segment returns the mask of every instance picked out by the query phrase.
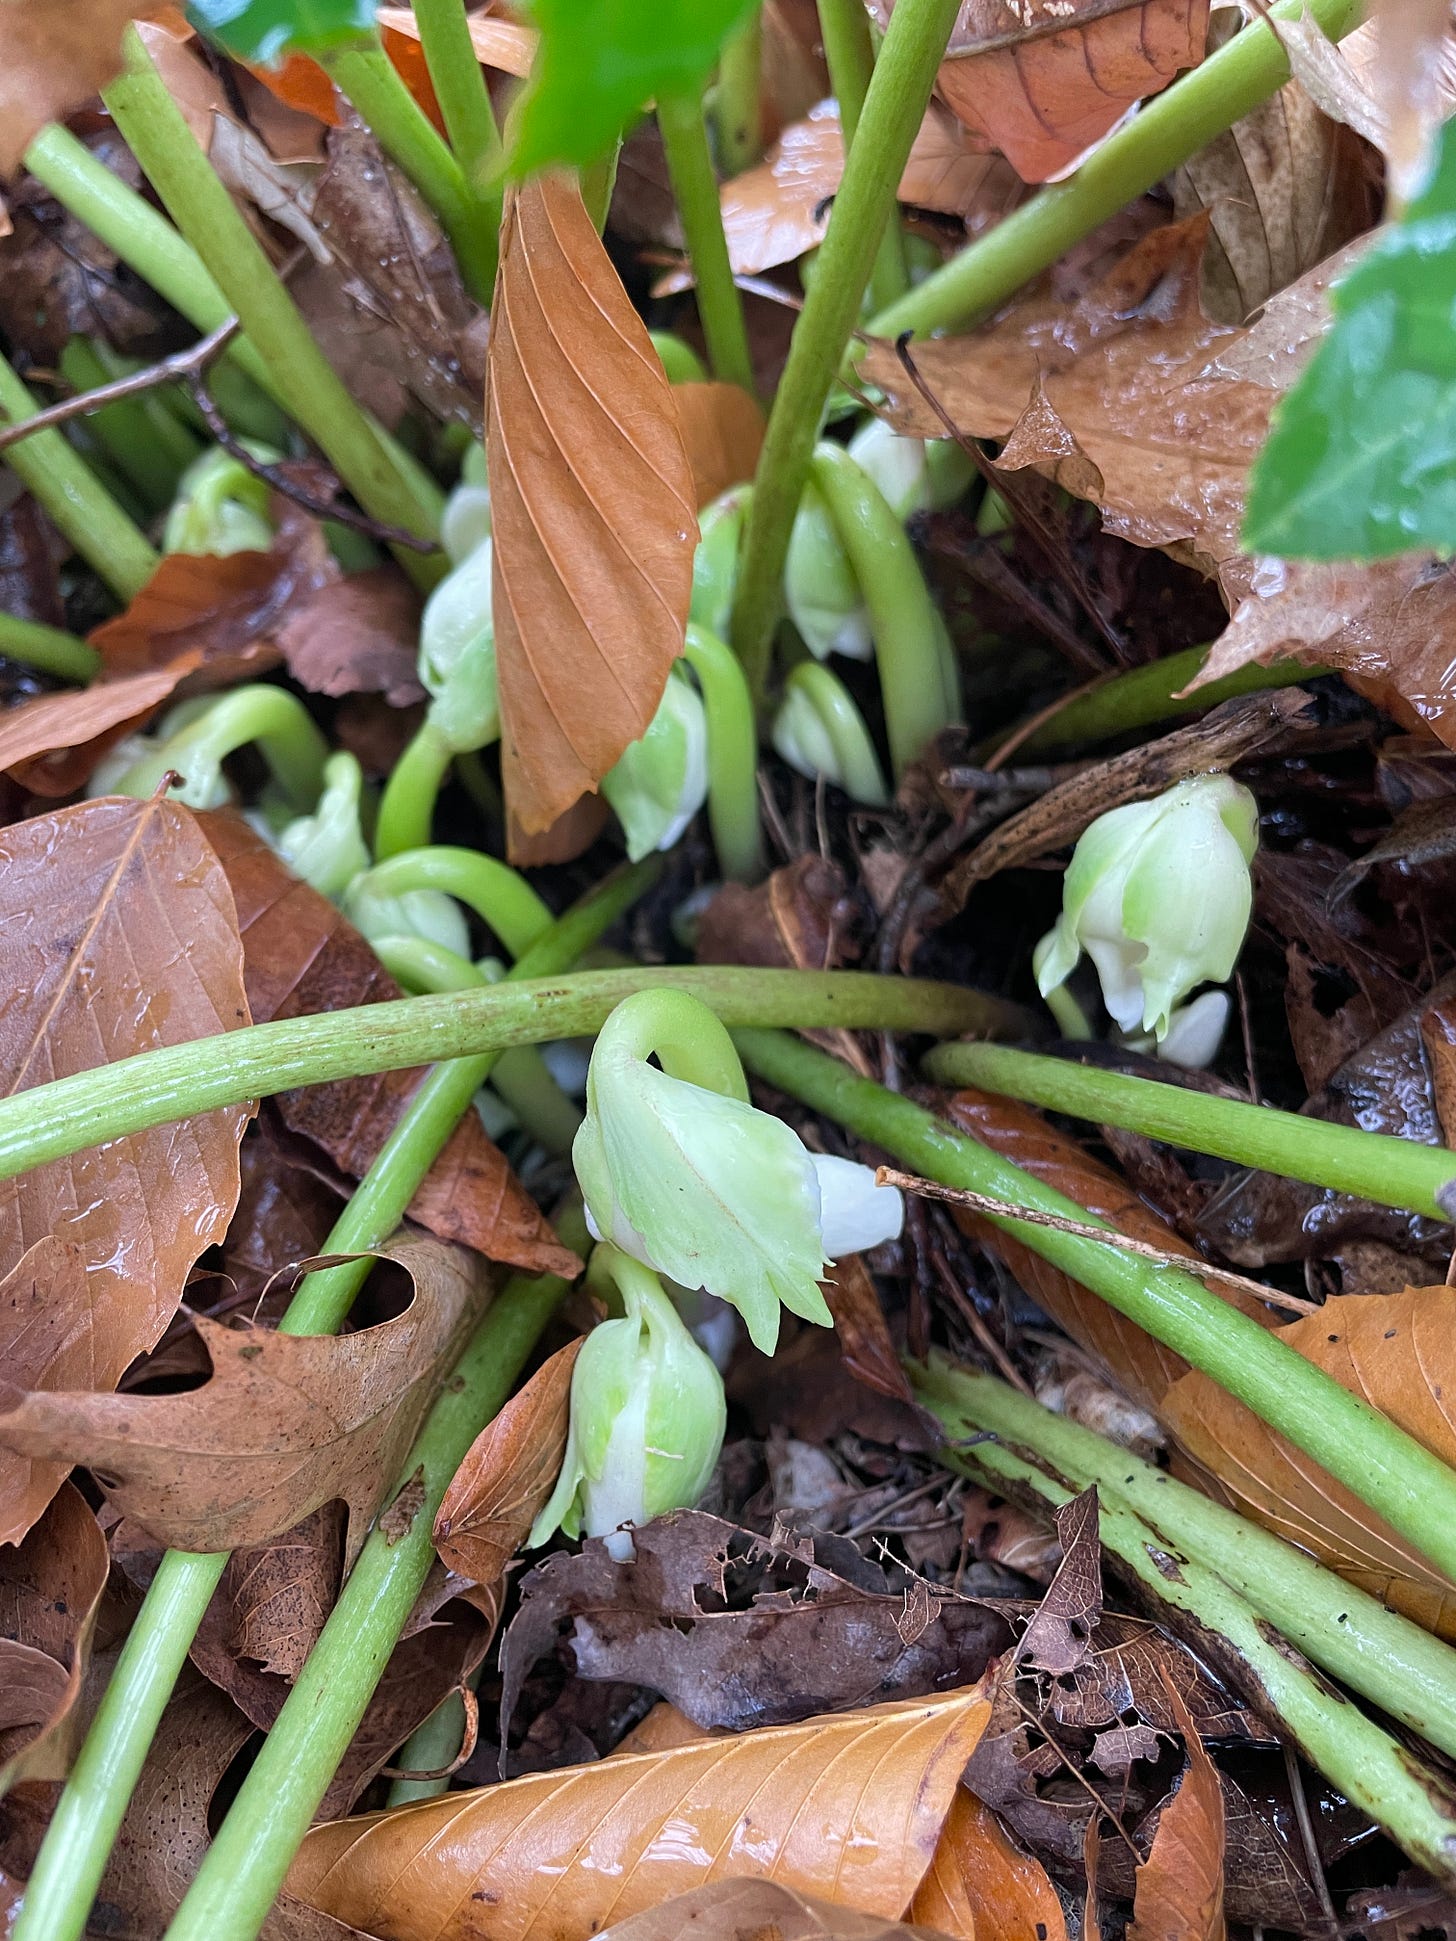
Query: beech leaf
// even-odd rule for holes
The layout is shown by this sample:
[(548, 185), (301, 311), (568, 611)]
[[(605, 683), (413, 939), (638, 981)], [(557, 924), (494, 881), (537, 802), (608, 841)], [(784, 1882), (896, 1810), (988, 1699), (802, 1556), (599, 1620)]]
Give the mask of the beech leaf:
[(480, 1308), (480, 1293), (469, 1255), (435, 1241), (400, 1235), (385, 1256), (407, 1269), (416, 1295), (405, 1314), (344, 1337), (296, 1336), (194, 1320), (213, 1362), (212, 1380), (199, 1389), (172, 1395), (36, 1393), (14, 1397), (0, 1420), (0, 1445), (43, 1459), (81, 1462), (102, 1473), (117, 1509), (170, 1548), (217, 1552), (268, 1541), (335, 1496), (349, 1504), (351, 1557)]
[(0, 1551), (0, 1793), (17, 1780), (59, 1778), (67, 1772), (74, 1734), (65, 1729), (81, 1688), (87, 1650), (109, 1567), (107, 1544), (95, 1516), (78, 1490), (66, 1482), (18, 1547)]
[(673, 387), (672, 394), (693, 476), (696, 506), (701, 509), (730, 487), (752, 479), (765, 429), (764, 414), (756, 399), (736, 383), (714, 382), (688, 382)]
[(1175, 1686), (1164, 1676), (1165, 1688), (1183, 1737), (1189, 1764), (1176, 1793), (1162, 1808), (1148, 1858), (1137, 1870), (1133, 1915), (1128, 1931), (1129, 1941), (1223, 1941), (1225, 1853), (1224, 1801), (1219, 1775)]
[(87, 781), (102, 756), (127, 733), (143, 725), (156, 708), (173, 694), (181, 682), (201, 664), (201, 654), (195, 650), (163, 666), (110, 679), (101, 678), (88, 688), (38, 696), (0, 713), (0, 772), (11, 773), (36, 795), (59, 796), (72, 793)]
[(979, 1685), (928, 1700), (899, 1703), (521, 1778), (316, 1828), (306, 1837), (287, 1879), (288, 1892), (355, 1926), (387, 1933), (396, 1941), (465, 1941), (481, 1932), (480, 1896), (489, 1896), (491, 1941), (545, 1941), (564, 1934), (584, 1934), (645, 1911), (677, 1893), (735, 1876), (763, 1877), (797, 1892), (822, 1895), (887, 1919), (899, 1919), (927, 1870), (964, 1764), (980, 1738), (991, 1708)]
[[(882, 1918), (765, 1880), (737, 1877), (688, 1892), (621, 1922), (614, 1922), (599, 1941), (677, 1941), (688, 1932), (698, 1941), (743, 1941), (743, 1937), (773, 1937), (773, 1941), (911, 1941), (926, 1930)], [(974, 1941), (967, 1932), (963, 1941)]]
[(130, 20), (153, 9), (134, 0), (22, 0), (5, 8), (5, 56), (0, 82), (0, 176), (13, 176), (31, 139), (50, 121), (63, 119), (113, 79), (121, 67), (121, 36)]
[(929, 1869), (907, 1910), (907, 1919), (966, 1941), (1026, 1941), (1029, 1936), (1042, 1937), (1042, 1941), (1066, 1941), (1065, 1921), (1060, 1900), (1041, 1862), (1018, 1848), (1003, 1829), (995, 1814), (962, 1784), (957, 1791)]
[[(226, 877), (193, 816), (176, 803), (108, 798), (20, 822), (0, 832), (0, 986), (7, 994), (0, 1031), (0, 1059), (8, 1095), (136, 1053), (228, 1030), (249, 1021), (236, 916)], [(0, 1300), (0, 1383), (111, 1389), (132, 1360), (161, 1339), (197, 1258), (223, 1238), (240, 1190), (238, 1147), (248, 1110), (236, 1106), (88, 1148), (0, 1183), (0, 1270), (8, 1274)], [(65, 1470), (39, 1470), (7, 1453), (0, 1457), (0, 1541), (16, 1541), (45, 1506)]]
[(650, 724), (683, 641), (697, 532), (694, 484), (670, 385), (572, 181), (553, 174), (527, 183), (507, 203), (489, 350), (487, 441), (494, 532), (493, 601), (501, 702), (503, 775), (510, 809), (526, 836), (539, 834), (589, 791)]

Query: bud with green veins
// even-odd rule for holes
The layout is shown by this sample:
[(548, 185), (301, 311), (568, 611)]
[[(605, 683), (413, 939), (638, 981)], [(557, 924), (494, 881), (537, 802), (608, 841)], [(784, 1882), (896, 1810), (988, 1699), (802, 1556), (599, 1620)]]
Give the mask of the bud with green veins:
[(361, 767), (355, 755), (341, 750), (331, 755), (324, 768), (324, 787), (313, 813), (289, 821), (276, 838), (276, 849), (296, 875), (325, 897), (337, 901), (356, 877), (369, 868), (371, 858), (360, 827), (364, 781)]
[[(182, 476), (164, 528), (163, 551), (223, 557), (242, 551), (268, 551), (275, 533), (267, 515), (271, 488), (230, 453), (215, 445), (188, 466)], [(263, 462), (274, 462), (280, 455), (261, 446), (248, 447)]]
[(1224, 982), (1231, 973), (1246, 934), (1252, 903), (1250, 865), (1258, 844), (1258, 810), (1252, 793), (1223, 774), (1207, 774), (1179, 784), (1151, 802), (1127, 804), (1098, 817), (1080, 838), (1065, 878), (1062, 915), (1039, 951), (1038, 983), (1044, 994), (1062, 985), (1085, 950), (1096, 966), (1108, 1012), (1123, 1031), (1150, 1030), (1160, 1045), (1169, 1035), (1175, 1009), (1200, 984)]
[(653, 1272), (612, 1245), (595, 1247), (586, 1279), (589, 1289), (614, 1288), (626, 1313), (597, 1324), (581, 1347), (572, 1376), (568, 1441), (563, 1466), (552, 1495), (536, 1520), (528, 1542), (537, 1547), (560, 1527), (569, 1536), (603, 1537), (612, 1556), (625, 1561), (634, 1554), (629, 1530), (671, 1510), (694, 1506), (711, 1478), (723, 1440), (727, 1414), (722, 1379), (712, 1361), (695, 1342)]
[(702, 1288), (740, 1310), (755, 1345), (770, 1354), (777, 1340), (781, 1307), (823, 1326), (831, 1321), (819, 1284), (827, 1258), (863, 1249), (899, 1234), (904, 1206), (895, 1189), (876, 1187), (872, 1168), (810, 1154), (787, 1124), (752, 1107), (740, 1062), (725, 1028), (707, 1006), (683, 991), (638, 992), (615, 1008), (598, 1037), (588, 1073), (586, 1118), (573, 1146), (573, 1160), (593, 1233), (687, 1288)]
[(690, 681), (675, 668), (670, 670), (662, 699), (645, 734), (630, 745), (602, 781), (600, 790), (624, 827), (629, 859), (635, 863), (652, 852), (672, 848), (704, 803), (708, 789), (708, 725), (703, 701)]
[(476, 751), (498, 737), (500, 729), (495, 646), (491, 604), (492, 544), (487, 537), (432, 591), (423, 612), (418, 657), (419, 676), (431, 697), (429, 722), (456, 753)]

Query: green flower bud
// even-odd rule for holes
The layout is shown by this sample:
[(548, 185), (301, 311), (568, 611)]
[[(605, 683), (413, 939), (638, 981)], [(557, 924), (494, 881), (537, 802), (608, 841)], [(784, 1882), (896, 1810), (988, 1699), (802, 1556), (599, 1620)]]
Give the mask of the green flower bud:
[(295, 874), (324, 896), (337, 901), (354, 878), (369, 868), (371, 858), (361, 829), (362, 770), (356, 757), (344, 750), (332, 754), (324, 768), (324, 788), (313, 813), (290, 821), (277, 837), (276, 848)]
[(955, 502), (970, 481), (975, 468), (955, 440), (947, 438), (928, 441), (901, 435), (881, 419), (871, 417), (849, 441), (848, 451), (876, 485), (901, 522), (917, 512), (941, 509)]
[(872, 659), (874, 646), (868, 610), (861, 596), (859, 585), (825, 501), (815, 486), (807, 484), (792, 528), (785, 568), (785, 596), (789, 614), (811, 654), (822, 660), (834, 652), (863, 662)]
[(1096, 966), (1108, 1011), (1122, 1031), (1151, 1030), (1160, 1044), (1169, 1036), (1174, 1009), (1199, 985), (1228, 979), (1246, 934), (1252, 899), (1250, 865), (1258, 843), (1258, 809), (1252, 793), (1223, 774), (1208, 774), (1183, 782), (1151, 802), (1124, 805), (1097, 818), (1080, 838), (1064, 881), (1063, 910), (1040, 955), (1038, 982), (1044, 994), (1063, 984), (1085, 949)]
[(499, 737), (500, 727), (495, 648), (491, 603), (492, 546), (488, 537), (444, 578), (428, 598), (422, 618), (418, 662), (419, 677), (432, 698), (429, 720), (456, 753), (472, 752)]
[(812, 662), (799, 664), (790, 674), (771, 732), (773, 747), (787, 764), (810, 781), (822, 777), (867, 806), (887, 806), (889, 794), (870, 733), (851, 696), (828, 668)]
[(484, 448), (473, 439), (467, 448), (461, 467), (459, 481), (447, 497), (441, 520), (441, 544), (453, 566), (461, 565), (491, 533), (491, 504)]
[(634, 1555), (628, 1526), (641, 1525), (673, 1509), (693, 1507), (711, 1478), (727, 1424), (723, 1382), (711, 1359), (697, 1346), (654, 1274), (612, 1246), (599, 1246), (593, 1253), (587, 1285), (610, 1281), (619, 1292), (626, 1314), (597, 1324), (582, 1346), (573, 1370), (567, 1450), (556, 1487), (530, 1533), (529, 1544), (539, 1546), (556, 1530), (605, 1538), (611, 1555), (623, 1561)]
[[(164, 552), (224, 556), (247, 550), (267, 551), (273, 541), (273, 528), (267, 516), (270, 492), (268, 485), (228, 452), (215, 445), (186, 467), (163, 531)], [(249, 444), (249, 450), (263, 462), (275, 462), (279, 453)]]
[(705, 802), (708, 786), (707, 721), (703, 702), (690, 680), (675, 668), (670, 671), (662, 699), (645, 735), (630, 745), (601, 782), (601, 791), (623, 825), (630, 859), (635, 862), (653, 852), (671, 849)]
[(701, 512), (699, 520), (700, 538), (694, 556), (690, 620), (719, 638), (728, 639), (737, 582), (740, 544), (752, 490), (747, 485), (730, 489)]
[(469, 925), (457, 901), (443, 892), (431, 889), (414, 889), (395, 895), (382, 893), (373, 887), (368, 870), (352, 880), (340, 901), (345, 916), (371, 943), (387, 937), (417, 937), (468, 959), (470, 952)]

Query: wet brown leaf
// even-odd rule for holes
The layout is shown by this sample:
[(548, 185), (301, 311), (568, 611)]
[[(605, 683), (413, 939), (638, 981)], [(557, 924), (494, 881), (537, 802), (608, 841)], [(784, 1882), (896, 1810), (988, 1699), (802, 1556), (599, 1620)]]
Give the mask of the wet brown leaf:
[(1013, 1843), (992, 1811), (964, 1786), (960, 1786), (950, 1809), (930, 1868), (910, 1904), (907, 1919), (967, 1941), (1066, 1941), (1066, 1929), (1061, 1903), (1042, 1864)]
[(845, 1369), (869, 1389), (912, 1407), (917, 1407), (914, 1393), (894, 1345), (875, 1283), (861, 1255), (847, 1255), (834, 1264), (833, 1278), (820, 1284), (831, 1313)]
[(1093, 1485), (1057, 1509), (1055, 1521), (1063, 1554), (1045, 1594), (1018, 1644), (1015, 1660), (1048, 1672), (1055, 1678), (1068, 1678), (1087, 1661), (1092, 1634), (1102, 1615), (1101, 1561), (1097, 1489)]
[(102, 756), (123, 736), (146, 723), (155, 710), (174, 694), (180, 683), (201, 665), (201, 655), (194, 651), (167, 665), (113, 680), (99, 679), (88, 688), (45, 695), (0, 712), (0, 772), (14, 774), (31, 792), (48, 797), (70, 794), (87, 781)]
[(912, 1927), (761, 1879), (734, 1878), (691, 1891), (605, 1929), (601, 1941), (677, 1941), (687, 1932), (708, 1941), (744, 1941), (744, 1937), (774, 1937), (774, 1941), (908, 1941), (927, 1932), (925, 1926)]
[(117, 1509), (171, 1548), (213, 1552), (266, 1542), (336, 1496), (349, 1504), (352, 1555), (442, 1379), (480, 1311), (481, 1295), (469, 1256), (435, 1241), (399, 1236), (386, 1257), (404, 1266), (416, 1286), (412, 1306), (395, 1319), (344, 1337), (298, 1336), (223, 1327), (198, 1316), (196, 1323), (213, 1361), (213, 1378), (204, 1387), (177, 1395), (13, 1394), (0, 1421), (0, 1443), (29, 1456), (85, 1463), (103, 1475)]
[(478, 1896), (490, 1894), (495, 1941), (549, 1941), (641, 1913), (679, 1892), (736, 1876), (765, 1878), (796, 1891), (832, 1896), (886, 1920), (900, 1917), (929, 1865), (961, 1771), (991, 1709), (977, 1686), (936, 1699), (895, 1704), (504, 1782), (489, 1788), (317, 1828), (306, 1838), (288, 1878), (288, 1891), (356, 1925), (384, 1927), (397, 1941), (462, 1941), (479, 1931)]
[(678, 384), (672, 392), (693, 476), (696, 505), (700, 510), (730, 487), (752, 479), (765, 429), (764, 413), (755, 399), (739, 385), (720, 382)]
[[(397, 998), (402, 994), (365, 941), (327, 900), (290, 874), (276, 854), (240, 817), (223, 812), (201, 818), (221, 860), (236, 901), (249, 1000), (256, 1020), (302, 1015)], [(576, 1257), (558, 1244), (535, 1202), (524, 1192), (473, 1113), (467, 1113), (453, 1134), (409, 1207), (409, 1217), (446, 1240), (459, 1241), (496, 1260), (537, 1272), (578, 1272)], [(281, 1096), (277, 1106), (285, 1124), (323, 1149), (346, 1173), (361, 1177), (378, 1153), (420, 1079), (418, 1071), (330, 1083)]]
[(274, 635), (290, 675), (307, 690), (333, 698), (352, 693), (381, 693), (392, 707), (404, 707), (425, 698), (416, 667), (420, 601), (401, 572), (383, 566), (335, 580), (304, 599), (284, 616)]
[(238, 1205), (224, 1242), (222, 1270), (238, 1309), (256, 1318), (267, 1293), (269, 1310), (286, 1297), (286, 1282), (278, 1277), (322, 1252), (342, 1202), (342, 1186), (322, 1177), (315, 1148), (287, 1133), (267, 1101), (242, 1141), (240, 1152), (242, 1184)]
[(486, 428), (495, 543), (493, 600), (500, 685), (503, 775), (510, 809), (526, 836), (539, 834), (588, 792), (651, 722), (684, 636), (697, 531), (692, 474), (665, 374), (572, 181), (549, 175), (527, 184), (508, 201), (490, 341)]
[(62, 119), (86, 102), (115, 77), (121, 66), (120, 38), (129, 21), (157, 8), (134, 4), (134, 0), (26, 0), (5, 9), (6, 57), (0, 79), (0, 177), (14, 174), (32, 137), (51, 120)]
[(566, 1450), (572, 1372), (585, 1337), (580, 1337), (552, 1355), (475, 1439), (446, 1491), (433, 1525), (436, 1546), (445, 1565), (480, 1586), (496, 1585), (525, 1539), (555, 1484)]
[[(9, 1094), (131, 1054), (227, 1030), (249, 1021), (235, 912), (225, 876), (191, 813), (172, 802), (110, 798), (41, 816), (0, 831), (0, 987), (8, 993), (0, 1049)], [(154, 1345), (170, 1322), (193, 1264), (225, 1231), (239, 1192), (238, 1144), (248, 1113), (236, 1107), (118, 1139), (30, 1171), (0, 1186), (6, 1281), (0, 1312), (0, 1380), (46, 1387), (62, 1380), (97, 1389), (113, 1387), (133, 1357)], [(46, 1505), (65, 1470), (36, 1468), (8, 1453), (0, 1464), (0, 1540), (15, 1541)]]
[(1176, 1795), (1162, 1810), (1149, 1855), (1137, 1872), (1132, 1923), (1128, 1929), (1129, 1941), (1224, 1941), (1224, 1808), (1218, 1773), (1172, 1683), (1166, 1688), (1184, 1738), (1188, 1767)]
[[(289, 1681), (301, 1671), (337, 1595), (343, 1564), (344, 1506), (337, 1498), (322, 1505), (270, 1543), (234, 1551), (198, 1632), (203, 1654), (194, 1651), (194, 1661), (209, 1676), (220, 1652), (232, 1661), (244, 1660)], [(213, 1681), (228, 1689), (228, 1681), (213, 1676)]]
[(68, 1769), (77, 1731), (68, 1719), (80, 1690), (87, 1649), (108, 1572), (107, 1544), (95, 1517), (78, 1490), (66, 1482), (18, 1547), (0, 1551), (0, 1792), (20, 1779), (60, 1779)]

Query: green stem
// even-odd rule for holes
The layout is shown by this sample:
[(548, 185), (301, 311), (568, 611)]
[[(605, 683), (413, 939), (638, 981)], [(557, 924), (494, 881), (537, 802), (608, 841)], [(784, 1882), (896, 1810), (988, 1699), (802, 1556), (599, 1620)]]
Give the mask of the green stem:
[(714, 105), (718, 158), (726, 176), (734, 176), (758, 161), (763, 151), (761, 92), (762, 84), (762, 9), (756, 4), (749, 18), (725, 43), (721, 56)]
[(477, 1433), (502, 1407), (567, 1283), (549, 1277), (510, 1280), (478, 1328), (403, 1464), (398, 1487), (418, 1491), (408, 1527), (402, 1536), (374, 1528), (301, 1672), (167, 1932), (168, 1941), (248, 1941), (260, 1931), (308, 1826), (367, 1708), (434, 1561), (433, 1520), (446, 1490)]
[(1119, 1445), (1021, 1395), (999, 1379), (960, 1368), (939, 1354), (910, 1372), (919, 1394), (941, 1423), (953, 1451), (964, 1447), (967, 1438), (986, 1431), (1047, 1469), (1075, 1490), (1095, 1484), (1101, 1497), (1124, 1504), (1175, 1549), (1217, 1573), (1315, 1663), (1445, 1752), (1456, 1757), (1456, 1650), (1291, 1545)]
[[(865, 327), (870, 334), (891, 339), (908, 330), (918, 335), (964, 328), (993, 311), (1087, 234), (1261, 104), (1289, 79), (1289, 62), (1274, 32), (1262, 23), (1253, 23), (1153, 100), (1144, 104), (1135, 118), (1102, 143), (1069, 180), (1043, 189), (906, 295), (873, 316)], [(1357, 26), (1365, 10), (1363, 0), (1309, 0), (1311, 16), (1327, 35), (1338, 40)], [(1282, 0), (1270, 10), (1282, 20), (1298, 17), (1305, 0)]]
[(809, 659), (794, 666), (786, 683), (786, 701), (796, 694), (808, 702), (828, 739), (836, 767), (834, 779), (855, 801), (873, 807), (886, 807), (891, 800), (872, 736), (856, 703), (841, 681), (825, 664)]
[(974, 1086), (1079, 1117), (1132, 1130), (1182, 1148), (1222, 1158), (1446, 1222), (1456, 1213), (1456, 1154), (1446, 1148), (1347, 1126), (1029, 1052), (968, 1044), (938, 1048), (926, 1061), (927, 1074), (940, 1084)]
[(114, 785), (114, 792), (144, 798), (153, 795), (170, 769), (182, 776), (175, 793), (186, 800), (189, 782), (207, 794), (207, 779), (216, 774), (225, 758), (246, 745), (257, 743), (276, 782), (295, 814), (312, 812), (321, 791), (330, 747), (299, 698), (284, 688), (267, 684), (252, 684), (232, 690), (209, 704), (202, 713), (129, 768)]
[[(115, 122), (185, 238), (189, 240), (268, 367), (271, 386), (285, 408), (322, 451), (371, 517), (430, 539), (437, 532), (410, 480), (400, 471), (316, 343), (306, 323), (220, 179), (212, 169), (133, 27), (123, 37), (124, 71), (104, 96)], [(418, 584), (428, 587), (439, 578), (447, 562), (400, 547), (397, 557)]]
[[(79, 1941), (110, 1852), (169, 1695), (228, 1558), (171, 1552), (166, 1554), (133, 1625), (51, 1822), (29, 1881), (12, 1941)], [(437, 1065), (427, 1074), (325, 1242), (325, 1252), (362, 1253), (380, 1246), (398, 1227), (416, 1191), (491, 1069), (489, 1054)], [(549, 975), (576, 961), (654, 880), (656, 868), (645, 865), (616, 874), (567, 912), (515, 968), (521, 976)], [(283, 1332), (302, 1335), (337, 1333), (372, 1268), (366, 1257), (314, 1272), (304, 1278), (279, 1325)]]
[[(464, 1702), (459, 1689), (452, 1691), (412, 1733), (392, 1762), (397, 1768), (410, 1772), (433, 1773), (455, 1761), (462, 1749), (466, 1723)], [(448, 1776), (425, 1778), (397, 1778), (392, 1781), (384, 1803), (388, 1810), (424, 1798), (434, 1798), (449, 1789)], [(473, 1691), (481, 1675), (480, 1666), (466, 1680)]]
[[(138, 528), (58, 430), (46, 428), (6, 448), (4, 458), (62, 534), (121, 602), (130, 602), (158, 566), (159, 557)], [(0, 422), (17, 423), (35, 415), (40, 406), (6, 359), (0, 356)]]
[(655, 1056), (663, 1072), (701, 1089), (748, 1103), (748, 1085), (728, 1030), (696, 997), (679, 989), (650, 988), (638, 991), (619, 1004), (601, 1029), (597, 1047), (603, 1059), (623, 1057), (645, 1063)]
[(101, 656), (84, 641), (60, 629), (16, 615), (0, 612), (0, 655), (9, 660), (58, 677), (83, 684), (89, 683), (101, 669)]
[(515, 969), (529, 980), (456, 995), (413, 998), (263, 1023), (134, 1056), (0, 1098), (0, 1179), (138, 1130), (305, 1085), (594, 1033), (620, 1000), (643, 988), (683, 988), (702, 998), (727, 1024), (910, 1031), (935, 1036), (1024, 1029), (1027, 1019), (1018, 1007), (961, 986), (863, 973), (720, 967), (666, 967), (584, 972), (561, 978), (527, 970), (529, 955)]
[[(1456, 1473), (1431, 1452), (1259, 1324), (1179, 1270), (1151, 1267), (1130, 1254), (1085, 1238), (996, 1216), (993, 1222), (1063, 1270), (1208, 1375), (1345, 1484), (1448, 1576), (1456, 1580)], [(1054, 1188), (897, 1094), (860, 1077), (832, 1058), (790, 1037), (753, 1030), (735, 1034), (748, 1069), (898, 1157), (932, 1180), (1079, 1222), (1105, 1224)]]
[[(831, 85), (835, 97), (845, 151), (850, 152), (857, 131), (875, 62), (874, 38), (864, 0), (818, 0), (817, 13)], [(909, 287), (901, 227), (896, 214), (886, 224), (869, 285), (870, 298), (877, 310), (898, 299)]]
[(810, 289), (793, 334), (789, 356), (772, 408), (755, 480), (735, 613), (734, 639), (755, 695), (762, 697), (767, 685), (773, 636), (781, 610), (783, 573), (791, 529), (828, 399), (859, 314), (861, 301), (958, 7), (958, 0), (900, 0), (895, 9), (867, 94), (855, 145), (851, 148)]
[[(463, 0), (418, 0), (414, 9), (427, 68), (440, 106), (453, 151), (471, 193), (484, 198), (501, 153), (500, 136), (481, 64), (472, 42)], [(497, 195), (496, 227), (499, 221), (499, 203)]]
[[(109, 459), (136, 490), (152, 516), (169, 507), (182, 473), (203, 451), (203, 445), (169, 407), (160, 392), (154, 391), (108, 403), (84, 416), (85, 431), (99, 443)], [(58, 362), (61, 375), (76, 393), (88, 393), (139, 367), (133, 360), (107, 359), (85, 338), (75, 337), (63, 348)]]
[(466, 904), (486, 924), (512, 958), (520, 958), (551, 926), (553, 919), (549, 906), (518, 872), (493, 857), (467, 848), (441, 845), (400, 851), (355, 880), (350, 891), (393, 898), (424, 889), (437, 890)]
[(375, 838), (376, 855), (383, 861), (401, 852), (429, 847), (438, 794), (454, 759), (454, 749), (427, 714), (391, 771), (380, 799)]
[[(355, 107), (390, 158), (410, 180), (445, 228), (470, 293), (484, 306), (491, 302), (497, 266), (499, 203), (473, 191), (458, 161), (410, 92), (380, 45), (345, 48), (323, 57), (330, 78)], [(470, 72), (484, 85), (466, 27), (464, 37)], [(432, 10), (438, 18), (446, 9), (438, 2)]]
[(722, 219), (718, 184), (709, 151), (700, 95), (696, 92), (664, 95), (657, 102), (657, 122), (664, 146), (670, 179), (688, 247), (695, 281), (697, 305), (714, 377), (755, 391), (754, 375), (740, 296), (734, 281)]
[(709, 783), (707, 813), (719, 864), (725, 878), (746, 883), (757, 881), (764, 869), (757, 780), (758, 743), (752, 699), (738, 659), (718, 636), (690, 622), (685, 631), (684, 656), (698, 678), (707, 718)]
[[(1175, 1546), (1174, 1551), (1115, 1495), (1099, 1503), (1100, 1542), (1157, 1603), (1183, 1612), (1217, 1665), (1229, 1666), (1232, 1684), (1252, 1688), (1255, 1705), (1347, 1797), (1387, 1830), (1413, 1860), (1449, 1886), (1456, 1878), (1456, 1799), (1446, 1782), (1330, 1687), (1221, 1576)], [(990, 1482), (992, 1488), (1060, 1508), (1074, 1492), (999, 1444), (983, 1443), (951, 1459), (953, 1465)]]
[(844, 447), (825, 442), (813, 452), (809, 473), (827, 508), (852, 567), (870, 615), (892, 764), (897, 781), (941, 731), (961, 717), (959, 683), (950, 642), (903, 526), (874, 482)]

